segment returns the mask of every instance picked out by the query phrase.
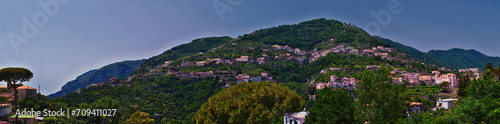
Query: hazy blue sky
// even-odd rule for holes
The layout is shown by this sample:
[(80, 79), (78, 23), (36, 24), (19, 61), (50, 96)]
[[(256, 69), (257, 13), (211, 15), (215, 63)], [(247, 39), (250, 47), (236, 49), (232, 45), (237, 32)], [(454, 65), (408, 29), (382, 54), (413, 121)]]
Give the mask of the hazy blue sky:
[[(452, 48), (475, 49), (491, 56), (500, 56), (498, 48), (500, 36), (500, 13), (500, 1), (453, 1), (449, 0), (437, 1), (409, 0), (308, 0), (157, 0), (143, 1), (105, 0), (35, 0), (1, 0), (0, 5), (0, 68), (15, 66), (25, 67), (33, 71), (35, 77), (25, 85), (35, 87), (39, 84), (48, 89), (41, 89), (42, 94), (47, 94), (58, 91), (63, 84), (74, 79), (79, 75), (89, 70), (98, 68), (111, 63), (126, 60), (142, 59), (157, 55), (174, 46), (185, 43), (197, 38), (215, 36), (227, 36), (236, 37), (259, 29), (286, 24), (292, 24), (318, 18), (335, 19), (344, 22), (354, 24), (366, 30), (373, 35), (378, 35), (416, 48), (425, 52), (434, 49), (446, 50)], [(56, 3), (48, 7), (49, 11), (45, 11), (43, 5), (38, 2)], [(382, 15), (382, 20), (377, 22), (377, 14)], [(226, 11), (218, 13), (215, 6)], [(390, 20), (383, 14), (390, 15)]]

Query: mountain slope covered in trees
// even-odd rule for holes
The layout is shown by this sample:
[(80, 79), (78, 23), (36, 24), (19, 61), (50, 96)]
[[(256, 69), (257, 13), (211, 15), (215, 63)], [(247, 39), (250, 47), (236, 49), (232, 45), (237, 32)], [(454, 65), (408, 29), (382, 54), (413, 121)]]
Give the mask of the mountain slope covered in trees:
[(434, 64), (438, 66), (446, 66), (433, 58), (429, 56), (425, 53), (418, 50), (412, 47), (404, 45), (400, 43), (393, 41), (389, 39), (383, 38), (379, 36), (373, 36), (377, 39), (381, 41), (389, 44), (400, 51), (401, 52), (406, 54), (410, 57), (418, 60), (424, 62), (431, 64)]
[(420, 61), (439, 66), (444, 66), (449, 67), (455, 69), (476, 68), (483, 69), (482, 67), (488, 63), (492, 63), (494, 65), (500, 65), (500, 57), (491, 57), (472, 49), (470, 50), (466, 50), (458, 48), (454, 48), (449, 50), (432, 50), (426, 53), (409, 46), (407, 46), (397, 42), (377, 36), (375, 38), (383, 42), (387, 43), (396, 48), (401, 52), (406, 53), (410, 57), (414, 58)]
[(155, 68), (160, 65), (169, 60), (173, 60), (202, 52), (207, 52), (207, 51), (226, 43), (231, 40), (233, 39), (233, 38), (226, 36), (222, 36), (224, 37), (212, 37), (202, 38), (196, 39), (188, 43), (177, 46), (172, 48), (157, 56), (152, 57), (147, 60), (146, 61), (143, 65), (136, 70), (135, 69), (134, 74), (140, 73), (144, 73), (150, 70)]
[[(334, 74), (340, 77), (353, 77), (355, 73), (371, 65), (389, 65), (402, 70), (422, 72), (437, 69), (426, 65), (415, 63), (412, 59), (401, 56), (399, 52), (395, 51), (390, 54), (409, 61), (405, 62), (384, 60), (380, 56), (354, 55), (346, 52), (340, 53), (330, 53), (313, 61), (309, 61), (311, 52), (327, 51), (333, 47), (340, 46), (352, 47), (361, 50), (379, 46), (390, 47), (390, 45), (374, 38), (361, 29), (351, 25), (334, 20), (322, 19), (316, 19), (297, 24), (274, 27), (258, 30), (249, 34), (246, 34), (234, 39), (229, 37), (214, 37), (197, 39), (189, 43), (175, 47), (157, 56), (151, 57), (134, 72), (135, 78), (129, 83), (124, 84), (131, 86), (112, 87), (105, 85), (83, 89), (80, 93), (71, 93), (64, 96), (70, 106), (77, 106), (81, 103), (89, 104), (105, 97), (114, 98), (123, 107), (127, 107), (122, 112), (122, 119), (126, 118), (134, 112), (139, 111), (149, 113), (150, 118), (154, 118), (156, 123), (165, 122), (179, 122), (192, 123), (195, 113), (208, 98), (223, 90), (226, 85), (236, 84), (237, 75), (246, 75), (253, 77), (260, 77), (262, 73), (267, 73), (271, 80), (295, 91), (304, 99), (308, 100), (309, 88), (309, 81), (315, 80), (319, 82), (331, 79), (329, 75)], [(195, 78), (190, 77), (184, 78), (177, 77), (176, 74), (203, 73), (212, 71), (216, 73), (223, 72), (235, 72), (236, 75), (225, 76), (211, 76)], [(193, 66), (181, 67), (181, 63), (203, 62), (215, 58), (232, 61), (232, 64), (222, 63), (217, 64), (213, 60), (201, 66)], [(327, 70), (333, 67), (342, 68), (342, 71), (334, 71), (318, 74), (323, 70)], [(236, 62), (235, 59), (243, 56), (249, 57), (247, 62)], [(254, 60), (265, 57), (266, 62), (259, 64)], [(289, 46), (288, 50), (279, 49), (274, 46)], [(173, 61), (168, 67), (164, 67), (165, 61)], [(303, 52), (295, 52), (299, 50)]]
[[(112, 85), (106, 84), (83, 89), (78, 93), (70, 93), (62, 97), (70, 107), (81, 107), (98, 102), (102, 99), (111, 98), (118, 104), (121, 121), (129, 118), (131, 114), (138, 111), (148, 113), (150, 118), (154, 119), (155, 123), (193, 123), (196, 113), (209, 98), (224, 90), (229, 86), (238, 86), (237, 78), (252, 77), (271, 77), (268, 83), (278, 83), (295, 91), (302, 99), (306, 100), (306, 108), (312, 107), (314, 102), (308, 97), (315, 94), (315, 84), (329, 82), (333, 75), (345, 79), (353, 78), (362, 79), (355, 74), (373, 67), (386, 67), (386, 73), (393, 69), (430, 75), (431, 71), (437, 70), (437, 67), (421, 63), (420, 59), (430, 60), (435, 58), (412, 48), (394, 42), (390, 42), (371, 36), (361, 29), (351, 25), (334, 20), (316, 19), (297, 24), (280, 26), (263, 29), (235, 38), (225, 37), (213, 37), (196, 39), (189, 43), (172, 48), (157, 56), (152, 57), (146, 61), (131, 76), (135, 78), (130, 82), (119, 82)], [(92, 123), (87, 118), (58, 118), (67, 122), (85, 122)], [(398, 104), (401, 109), (405, 100), (397, 100), (403, 104)], [(417, 60), (407, 57), (401, 53), (406, 53)], [(83, 75), (92, 75), (97, 72), (89, 72)], [(250, 82), (260, 80), (251, 78)], [(338, 47), (344, 50), (334, 49)], [(82, 75), (79, 79), (85, 79)], [(387, 77), (387, 81), (392, 81)]]
[(491, 57), (472, 49), (471, 50), (467, 50), (456, 48), (452, 48), (454, 49), (446, 50), (432, 50), (425, 54), (444, 64), (450, 67), (455, 69), (474, 68), (478, 68), (483, 71), (482, 67), (488, 63), (492, 63), (494, 65), (499, 65), (500, 63), (500, 57)]
[(276, 27), (258, 30), (249, 34), (244, 35), (241, 39), (241, 41), (247, 41), (260, 42), (264, 44), (279, 45), (287, 45), (293, 48), (299, 48), (303, 50), (312, 50), (316, 48), (320, 49), (334, 45), (333, 43), (340, 43), (353, 44), (360, 47), (375, 46), (390, 46), (383, 42), (378, 41), (363, 30), (357, 27), (338, 21), (334, 20), (330, 20), (322, 18), (303, 22), (297, 24), (289, 25), (283, 25)]
[(80, 88), (84, 88), (89, 85), (91, 84), (95, 84), (101, 82), (108, 82), (110, 78), (118, 77), (119, 79), (123, 79), (129, 76), (136, 69), (142, 64), (145, 62), (145, 59), (141, 60), (136, 60), (119, 62), (107, 65), (99, 69), (97, 69), (91, 70), (79, 76), (74, 80), (67, 82), (61, 89), (61, 90), (55, 93), (51, 94), (46, 97), (51, 98), (53, 98), (60, 97), (68, 93), (74, 92), (75, 91)]

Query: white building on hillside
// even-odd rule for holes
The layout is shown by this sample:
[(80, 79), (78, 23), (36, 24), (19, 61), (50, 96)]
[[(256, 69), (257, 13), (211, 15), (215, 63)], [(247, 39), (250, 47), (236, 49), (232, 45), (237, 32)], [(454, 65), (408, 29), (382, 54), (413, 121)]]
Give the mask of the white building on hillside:
[(439, 99), (437, 102), (436, 106), (437, 108), (441, 108), (448, 109), (453, 108), (453, 102), (459, 100), (457, 99), (442, 99), (444, 100)]
[(308, 112), (306, 111), (301, 111), (301, 112), (289, 114), (287, 113), (284, 114), (284, 124), (303, 124), (305, 122), (305, 118), (308, 114)]

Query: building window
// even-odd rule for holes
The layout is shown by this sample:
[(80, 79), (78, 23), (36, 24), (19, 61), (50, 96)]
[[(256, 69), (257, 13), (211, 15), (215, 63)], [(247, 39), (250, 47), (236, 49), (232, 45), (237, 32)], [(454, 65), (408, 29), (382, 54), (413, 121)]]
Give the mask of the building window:
[(440, 103), (439, 102), (438, 107), (442, 107), (442, 103)]

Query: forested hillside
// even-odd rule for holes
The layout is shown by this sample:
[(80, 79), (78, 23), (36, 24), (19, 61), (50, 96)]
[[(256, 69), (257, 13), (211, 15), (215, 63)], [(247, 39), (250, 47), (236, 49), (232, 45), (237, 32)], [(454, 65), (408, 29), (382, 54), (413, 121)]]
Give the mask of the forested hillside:
[(400, 43), (392, 41), (393, 40), (383, 38), (379, 36), (373, 36), (377, 39), (381, 41), (389, 44), (393, 47), (397, 49), (401, 52), (406, 54), (410, 57), (416, 59), (420, 61), (439, 66), (448, 66), (441, 63), (441, 62), (436, 60), (425, 53), (418, 50), (412, 47), (406, 46)]
[[(214, 37), (197, 39), (189, 43), (175, 47), (157, 56), (151, 57), (134, 72), (132, 82), (112, 82), (83, 89), (78, 93), (71, 93), (62, 97), (70, 106), (79, 107), (81, 103), (94, 104), (102, 99), (111, 98), (120, 105), (120, 119), (126, 119), (133, 113), (137, 111), (148, 113), (155, 122), (171, 122), (194, 123), (193, 118), (196, 112), (210, 97), (227, 88), (246, 82), (259, 82), (276, 83), (288, 87), (299, 95), (302, 99), (306, 100), (306, 108), (311, 107), (313, 103), (311, 97), (315, 92), (315, 84), (320, 83), (332, 82), (332, 75), (339, 77), (338, 81), (342, 78), (353, 79), (358, 72), (365, 70), (377, 69), (381, 67), (386, 67), (403, 71), (423, 73), (429, 73), (438, 67), (423, 64), (416, 60), (406, 56), (386, 43), (380, 41), (371, 36), (361, 29), (351, 25), (334, 20), (317, 19), (292, 25), (285, 25), (259, 30), (234, 39), (229, 37)], [(86, 118), (74, 118), (66, 119), (60, 118), (68, 122), (80, 122)], [(351, 91), (354, 85), (350, 85)]]
[(330, 47), (336, 43), (336, 44), (340, 43), (353, 44), (360, 47), (377, 46), (389, 46), (388, 44), (381, 42), (377, 40), (361, 29), (351, 25), (334, 20), (329, 20), (322, 18), (299, 23), (300, 24), (286, 25), (281, 25), (281, 26), (264, 29), (259, 30), (243, 36), (240, 41), (248, 41), (261, 42), (265, 44), (270, 44), (287, 45), (293, 48), (298, 48), (304, 50), (312, 50), (315, 48), (323, 48)]
[(500, 57), (491, 57), (481, 53), (475, 50), (466, 50), (455, 48), (454, 49), (446, 50), (432, 50), (427, 53), (427, 55), (448, 66), (455, 69), (474, 68), (478, 68), (483, 71), (482, 67), (488, 63), (492, 63), (494, 65), (499, 65), (500, 63)]
[(124, 79), (128, 77), (132, 72), (145, 62), (145, 59), (142, 60), (126, 61), (114, 63), (109, 65), (107, 65), (101, 68), (89, 71), (79, 76), (74, 80), (67, 82), (61, 89), (61, 90), (55, 93), (51, 94), (46, 97), (51, 98), (53, 98), (60, 97), (68, 93), (74, 92), (78, 89), (80, 88), (84, 88), (91, 84), (96, 84), (100, 82), (108, 82), (110, 78), (112, 78), (116, 77), (120, 79)]
[(207, 52), (207, 51), (226, 43), (231, 40), (233, 38), (226, 36), (222, 37), (211, 37), (196, 39), (192, 41), (189, 43), (183, 44), (172, 48), (157, 56), (152, 57), (147, 60), (146, 61), (143, 65), (134, 71), (134, 74), (140, 73), (144, 73), (152, 69), (153, 69), (162, 64), (166, 61), (170, 60), (174, 60), (183, 57), (188, 56), (193, 54), (197, 54), (201, 52)]
[(500, 57), (494, 57), (488, 56), (479, 52), (475, 50), (466, 50), (455, 48), (448, 50), (432, 50), (426, 53), (418, 50), (409, 46), (406, 46), (400, 43), (392, 41), (393, 40), (383, 38), (375, 35), (375, 38), (383, 42), (387, 43), (396, 48), (401, 52), (406, 54), (411, 57), (420, 61), (439, 66), (443, 66), (455, 69), (478, 68), (481, 70), (484, 69), (481, 67), (491, 62), (494, 66), (500, 64)]

